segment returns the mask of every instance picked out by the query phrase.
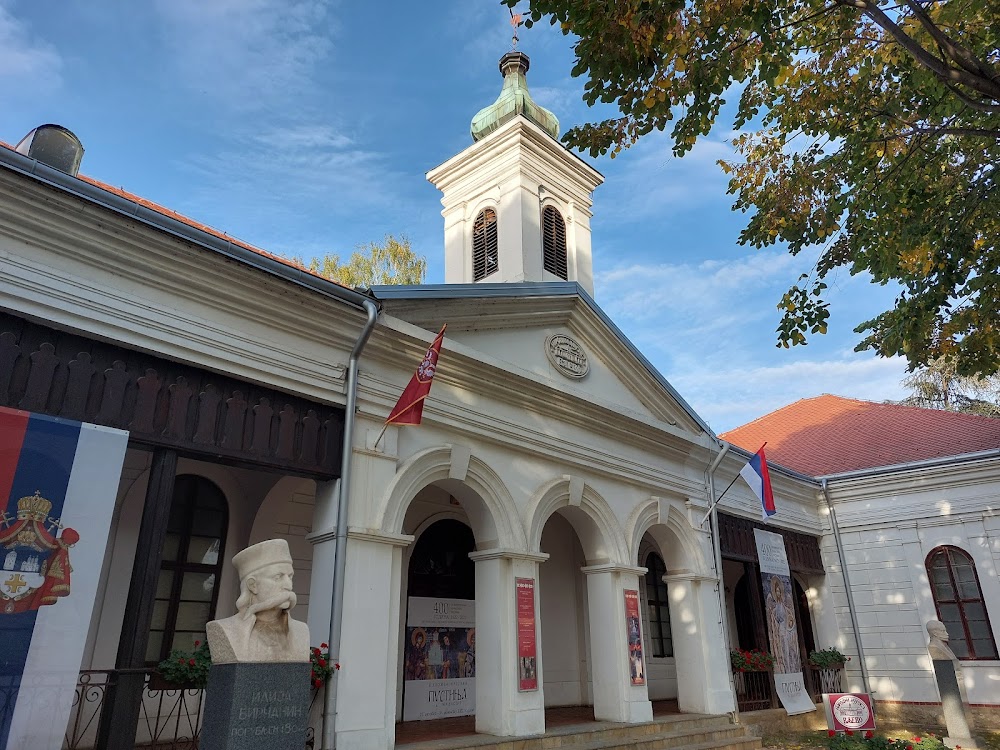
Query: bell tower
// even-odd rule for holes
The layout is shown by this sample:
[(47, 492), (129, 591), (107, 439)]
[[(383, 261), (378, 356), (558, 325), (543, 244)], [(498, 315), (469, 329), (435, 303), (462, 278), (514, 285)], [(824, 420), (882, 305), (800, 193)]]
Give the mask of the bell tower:
[(593, 190), (604, 181), (602, 175), (558, 142), (559, 124), (554, 114), (533, 102), (525, 82), (530, 60), (522, 51), (505, 53), (499, 63), (504, 85), (496, 101), (476, 114), (471, 123), (472, 145), (427, 174), (427, 179), (441, 191), (445, 232), (445, 283), (577, 281), (590, 295), (594, 295), (590, 223)]

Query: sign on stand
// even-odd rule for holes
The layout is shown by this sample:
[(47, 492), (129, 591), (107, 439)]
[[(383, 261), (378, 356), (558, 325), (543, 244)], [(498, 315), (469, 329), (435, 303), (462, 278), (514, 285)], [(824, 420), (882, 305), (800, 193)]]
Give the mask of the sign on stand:
[(404, 684), (403, 721), (426, 720), (475, 714), (475, 600), (410, 597), (408, 601), (406, 640), (404, 651)]
[(876, 729), (875, 718), (870, 696), (866, 693), (846, 694), (823, 694), (823, 702), (829, 729), (840, 732), (864, 730), (872, 730)]

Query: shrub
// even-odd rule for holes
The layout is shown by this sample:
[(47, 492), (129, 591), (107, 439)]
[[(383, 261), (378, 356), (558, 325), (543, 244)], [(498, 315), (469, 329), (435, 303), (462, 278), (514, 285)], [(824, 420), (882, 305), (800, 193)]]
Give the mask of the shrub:
[(851, 659), (835, 648), (829, 648), (811, 652), (808, 659), (809, 663), (813, 666), (823, 669), (840, 668)]
[(768, 652), (760, 650), (747, 650), (739, 649), (737, 650), (731, 650), (731, 665), (733, 670), (742, 672), (751, 671), (766, 671), (772, 668), (773, 664), (773, 658)]
[(893, 739), (878, 735), (870, 731), (848, 731), (844, 733), (839, 733), (829, 730), (829, 750), (947, 750), (941, 739), (931, 734), (927, 734), (909, 739)]
[(327, 643), (323, 643), (320, 647), (312, 647), (310, 651), (310, 659), (312, 668), (311, 677), (311, 685), (316, 689), (320, 688), (328, 681), (334, 670), (341, 669), (339, 663), (331, 663), (330, 656)]
[(191, 653), (175, 649), (171, 651), (168, 657), (157, 666), (157, 671), (165, 681), (178, 685), (188, 686), (192, 688), (203, 689), (207, 684), (211, 660), (208, 644), (204, 642), (195, 641), (195, 650)]

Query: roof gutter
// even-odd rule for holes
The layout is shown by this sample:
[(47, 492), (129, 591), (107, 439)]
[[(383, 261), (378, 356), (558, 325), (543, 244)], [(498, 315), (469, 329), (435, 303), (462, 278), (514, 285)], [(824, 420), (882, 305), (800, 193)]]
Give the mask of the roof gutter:
[(841, 538), (835, 510), (828, 492), (827, 479), (821, 479), (821, 491), (826, 501), (830, 516), (831, 525), (839, 558), (842, 576), (844, 583), (853, 632), (856, 643), (862, 676), (864, 691), (871, 694), (870, 680), (860, 633), (856, 608), (845, 555)]
[[(353, 441), (357, 399), (359, 359), (376, 324), (379, 310), (374, 302), (366, 299), (365, 306), (368, 317), (366, 323), (350, 355), (347, 377), (347, 396), (342, 447), (342, 458), (335, 538), (334, 571), (329, 638), (329, 656), (332, 664), (339, 665), (342, 634), (348, 528), (348, 512), (351, 493), (351, 469), (353, 457)], [(333, 672), (327, 684), (323, 714), (323, 734), (321, 747), (326, 750), (336, 747), (336, 713), (339, 666)]]
[(43, 163), (6, 148), (0, 147), (0, 166), (139, 222), (155, 229), (276, 277), (284, 281), (362, 309), (375, 298), (373, 294), (360, 292), (337, 284), (189, 225), (153, 210), (137, 202), (109, 192), (90, 183), (62, 172)]
[(857, 478), (875, 476), (916, 469), (931, 468), (1000, 457), (1000, 449), (993, 449), (982, 451), (946, 457), (927, 459), (891, 465), (818, 476), (821, 481)]

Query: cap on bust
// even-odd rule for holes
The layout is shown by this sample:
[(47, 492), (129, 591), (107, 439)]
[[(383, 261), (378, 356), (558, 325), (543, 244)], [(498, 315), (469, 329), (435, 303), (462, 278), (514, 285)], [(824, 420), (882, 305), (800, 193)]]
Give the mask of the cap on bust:
[(250, 546), (235, 555), (232, 560), (241, 581), (268, 566), (280, 563), (292, 564), (289, 547), (287, 541), (283, 539), (270, 539)]

